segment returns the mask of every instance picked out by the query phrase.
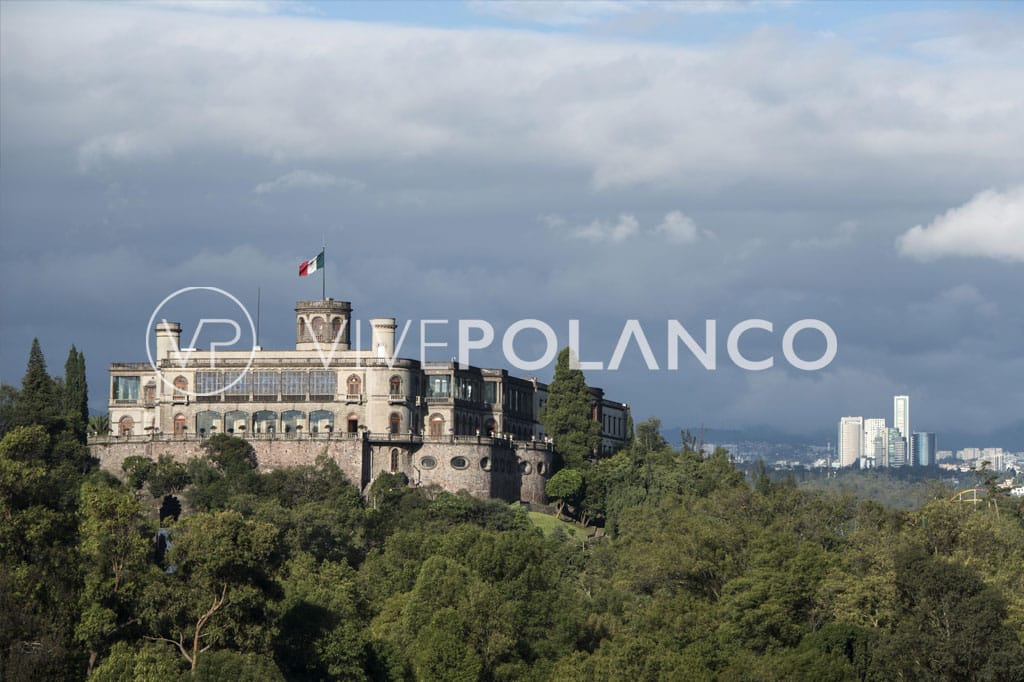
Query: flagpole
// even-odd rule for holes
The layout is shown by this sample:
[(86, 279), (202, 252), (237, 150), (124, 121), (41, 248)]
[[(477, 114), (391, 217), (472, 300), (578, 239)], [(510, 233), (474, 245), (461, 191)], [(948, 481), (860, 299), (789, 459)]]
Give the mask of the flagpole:
[(322, 253), (324, 256), (324, 266), (322, 276), (322, 299), (326, 301), (326, 295), (325, 290), (326, 284), (326, 271), (325, 273), (326, 265), (326, 257), (325, 253), (326, 249), (325, 243), (322, 249)]

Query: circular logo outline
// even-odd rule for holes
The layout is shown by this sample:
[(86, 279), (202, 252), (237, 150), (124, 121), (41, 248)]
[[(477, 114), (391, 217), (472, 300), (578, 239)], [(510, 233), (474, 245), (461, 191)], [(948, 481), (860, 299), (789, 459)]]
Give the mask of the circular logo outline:
[(149, 363), (164, 384), (174, 390), (178, 390), (173, 384), (168, 382), (163, 373), (155, 362), (149, 345), (150, 335), (157, 314), (167, 302), (179, 295), (190, 291), (203, 290), (216, 292), (226, 297), (239, 307), (245, 315), (251, 331), (253, 343), (246, 366), (235, 380), (215, 391), (202, 393), (191, 391), (186, 392), (195, 397), (206, 397), (220, 394), (228, 390), (240, 381), (250, 369), (254, 361), (257, 346), (255, 324), (247, 308), (231, 293), (219, 288), (211, 286), (188, 286), (173, 292), (164, 298), (154, 310), (147, 324), (145, 335), (145, 347)]

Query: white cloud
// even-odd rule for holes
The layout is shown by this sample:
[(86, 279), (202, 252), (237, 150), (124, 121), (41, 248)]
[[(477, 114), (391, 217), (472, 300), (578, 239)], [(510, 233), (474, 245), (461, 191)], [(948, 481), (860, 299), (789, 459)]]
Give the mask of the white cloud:
[(1024, 100), (1019, 67), (994, 63), (961, 66), (861, 54), (839, 41), (809, 42), (786, 32), (764, 30), (727, 42), (680, 46), (517, 31), (470, 28), (436, 29), (245, 13), (241, 16), (168, 10), (143, 4), (77, 5), (13, 3), (0, 27), (0, 77), (5, 87), (0, 105), (7, 129), (18, 130), (17, 144), (79, 149), (89, 168), (152, 159), (152, 151), (236, 153), (302, 168), (321, 163), (433, 163), (439, 168), (515, 167), (541, 160), (589, 178), (592, 188), (683, 188), (690, 192), (730, 191), (737, 181), (818, 196), (821, 191), (856, 191), (925, 167), (937, 177), (955, 176), (965, 155), (984, 171), (987, 185), (1006, 181), (1018, 159), (1008, 152), (1024, 137)]
[(615, 223), (604, 221), (596, 220), (587, 225), (576, 227), (571, 233), (572, 237), (594, 242), (620, 243), (639, 234), (639, 223), (633, 215), (622, 214)]
[(1024, 185), (1020, 185), (1003, 192), (991, 189), (979, 193), (964, 205), (949, 210), (926, 226), (918, 225), (903, 234), (898, 241), (900, 255), (924, 261), (950, 256), (984, 257), (1007, 261), (1024, 261)]
[(597, 219), (587, 224), (572, 226), (563, 217), (556, 215), (542, 215), (539, 220), (550, 230), (566, 234), (572, 238), (598, 243), (609, 243), (618, 244), (637, 237), (658, 237), (672, 244), (686, 244), (695, 242), (703, 236), (708, 237), (714, 236), (710, 231), (700, 230), (692, 219), (677, 209), (668, 213), (659, 224), (651, 228), (643, 228), (633, 214), (622, 213), (615, 222)]
[(666, 215), (663, 221), (654, 228), (654, 232), (665, 237), (668, 241), (679, 244), (690, 243), (696, 241), (699, 237), (698, 229), (694, 221), (680, 211), (672, 211)]
[(298, 169), (283, 175), (273, 180), (261, 183), (254, 187), (253, 192), (257, 194), (265, 194), (293, 189), (306, 188), (320, 189), (329, 188), (337, 188), (352, 191), (358, 191), (365, 188), (365, 184), (359, 181), (326, 173), (319, 173), (307, 170)]

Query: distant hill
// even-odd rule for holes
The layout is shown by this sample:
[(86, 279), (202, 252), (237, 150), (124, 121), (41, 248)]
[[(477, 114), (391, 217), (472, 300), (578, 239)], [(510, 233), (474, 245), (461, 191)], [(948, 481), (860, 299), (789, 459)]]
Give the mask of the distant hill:
[(681, 433), (684, 429), (705, 443), (765, 442), (791, 445), (810, 445), (819, 444), (824, 445), (827, 440), (835, 441), (835, 434), (827, 435), (823, 432), (818, 434), (795, 434), (784, 432), (767, 425), (759, 425), (740, 429), (725, 429), (710, 427), (692, 426), (668, 428), (662, 429), (662, 435), (670, 443), (677, 447), (681, 445)]

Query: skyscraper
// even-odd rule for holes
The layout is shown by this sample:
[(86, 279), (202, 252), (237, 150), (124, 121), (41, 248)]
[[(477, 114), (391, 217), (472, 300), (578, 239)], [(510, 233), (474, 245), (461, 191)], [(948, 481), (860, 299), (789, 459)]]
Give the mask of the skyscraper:
[(864, 427), (863, 417), (843, 417), (839, 423), (837, 445), (838, 466), (843, 467), (854, 466), (863, 455)]
[(864, 440), (863, 449), (865, 462), (862, 466), (867, 469), (880, 466), (888, 466), (887, 455), (887, 441), (886, 420), (882, 418), (870, 418), (864, 420)]
[(911, 437), (911, 433), (909, 425), (910, 417), (909, 400), (911, 399), (906, 395), (896, 395), (894, 398), (894, 416), (893, 425), (900, 433), (903, 438), (909, 443)]
[(897, 428), (888, 428), (887, 449), (888, 466), (895, 468), (901, 467), (907, 465), (907, 442)]
[(912, 459), (915, 466), (930, 466), (936, 464), (936, 438), (934, 433), (928, 432), (919, 432), (912, 435), (911, 446)]

